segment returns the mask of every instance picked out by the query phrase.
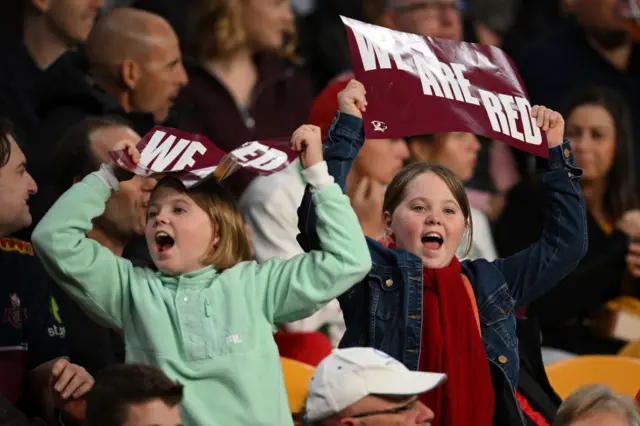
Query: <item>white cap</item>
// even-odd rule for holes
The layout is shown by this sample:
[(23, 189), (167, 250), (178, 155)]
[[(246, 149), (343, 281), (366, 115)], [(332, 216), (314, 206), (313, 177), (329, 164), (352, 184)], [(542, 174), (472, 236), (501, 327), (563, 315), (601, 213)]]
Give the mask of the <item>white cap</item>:
[(310, 381), (305, 408), (305, 422), (315, 422), (324, 419), (339, 412), (369, 395), (377, 395), (410, 396), (419, 395), (435, 388), (446, 380), (446, 374), (411, 371), (401, 363), (382, 351), (372, 348), (357, 348), (336, 349), (318, 365)]

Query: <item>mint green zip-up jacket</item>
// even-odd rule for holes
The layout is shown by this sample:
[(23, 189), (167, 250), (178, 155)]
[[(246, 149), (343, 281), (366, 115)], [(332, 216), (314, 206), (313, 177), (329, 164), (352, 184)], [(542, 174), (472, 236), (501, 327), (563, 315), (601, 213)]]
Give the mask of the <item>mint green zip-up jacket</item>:
[[(179, 276), (169, 276), (147, 269), (133, 267), (129, 261), (116, 256), (86, 235), (92, 228), (92, 219), (101, 215), (112, 190), (96, 172), (88, 176), (68, 190), (55, 204), (35, 229), (32, 239), (37, 253), (51, 276), (78, 304), (104, 324), (124, 330), (127, 361), (155, 366), (185, 386), (182, 410), (185, 426), (269, 426), (292, 425), (278, 351), (273, 339), (274, 324), (294, 321), (308, 316), (364, 278), (371, 266), (371, 260), (362, 231), (348, 199), (337, 184), (330, 183), (313, 194), (318, 216), (318, 229), (322, 250), (300, 255), (290, 260), (271, 260), (264, 263), (244, 262), (219, 274), (213, 266)], [(327, 175), (325, 162), (308, 169)]]

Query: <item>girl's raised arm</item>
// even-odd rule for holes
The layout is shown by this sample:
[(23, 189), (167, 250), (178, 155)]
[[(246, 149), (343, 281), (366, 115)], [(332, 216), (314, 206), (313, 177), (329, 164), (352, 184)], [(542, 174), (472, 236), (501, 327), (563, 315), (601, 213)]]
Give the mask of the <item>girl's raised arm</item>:
[(119, 190), (119, 183), (110, 166), (103, 165), (100, 170), (89, 174), (80, 182), (75, 184), (60, 197), (34, 230), (32, 237), (35, 249), (48, 273), (80, 306), (89, 311), (110, 326), (121, 328), (129, 308), (129, 294), (134, 275), (140, 275), (139, 281), (145, 272), (134, 268), (129, 261), (119, 257), (86, 235), (93, 227), (92, 220), (104, 213), (106, 202), (114, 191)]
[(371, 268), (371, 259), (366, 242), (355, 213), (351, 207), (349, 200), (328, 173), (327, 164), (322, 159), (322, 147), (319, 128), (313, 126), (303, 126), (293, 136), (294, 149), (302, 152), (301, 159), (304, 167), (303, 176), (313, 189), (313, 202), (316, 208), (318, 220), (317, 229), (321, 249), (299, 255), (289, 260), (271, 260), (256, 268), (255, 291), (261, 298), (260, 302), (264, 308), (267, 318), (274, 323), (289, 322), (307, 317), (331, 300), (342, 294), (364, 278)]
[(569, 142), (563, 142), (564, 130), (564, 121), (558, 113), (543, 107), (533, 107), (532, 114), (540, 128), (546, 132), (549, 145), (549, 170), (542, 175), (544, 189), (550, 194), (543, 233), (540, 240), (522, 251), (504, 259), (498, 259), (493, 263), (504, 275), (511, 294), (517, 302), (517, 307), (526, 306), (552, 288), (576, 267), (587, 251), (586, 205), (578, 182), (582, 172), (576, 165)]

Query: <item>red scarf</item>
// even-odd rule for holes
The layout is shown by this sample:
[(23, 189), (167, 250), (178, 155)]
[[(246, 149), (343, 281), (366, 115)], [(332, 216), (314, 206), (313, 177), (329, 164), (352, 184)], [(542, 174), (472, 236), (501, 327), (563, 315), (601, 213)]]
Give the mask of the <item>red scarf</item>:
[(435, 412), (435, 417), (431, 426), (491, 426), (493, 421), (494, 395), (488, 362), (479, 330), (479, 325), (475, 307), (461, 274), (461, 265), (455, 255), (448, 267), (437, 269), (423, 269), (423, 319), (420, 370), (427, 372), (445, 372), (448, 377), (444, 385), (423, 395), (420, 400)]

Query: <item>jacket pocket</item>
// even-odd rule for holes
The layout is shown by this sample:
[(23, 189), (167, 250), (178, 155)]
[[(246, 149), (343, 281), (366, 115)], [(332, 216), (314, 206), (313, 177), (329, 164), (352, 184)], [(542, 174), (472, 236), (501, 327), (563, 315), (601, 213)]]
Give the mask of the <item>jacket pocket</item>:
[(370, 304), (369, 308), (371, 317), (384, 321), (391, 321), (396, 315), (398, 311), (398, 307), (400, 300), (400, 294), (401, 282), (396, 283), (392, 278), (390, 273), (387, 274), (378, 272), (372, 272), (368, 277), (368, 283), (370, 294)]
[(504, 284), (495, 290), (484, 302), (479, 308), (479, 315), (482, 323), (487, 326), (491, 326), (508, 318), (513, 314), (515, 306), (515, 301), (509, 293), (506, 282)]

